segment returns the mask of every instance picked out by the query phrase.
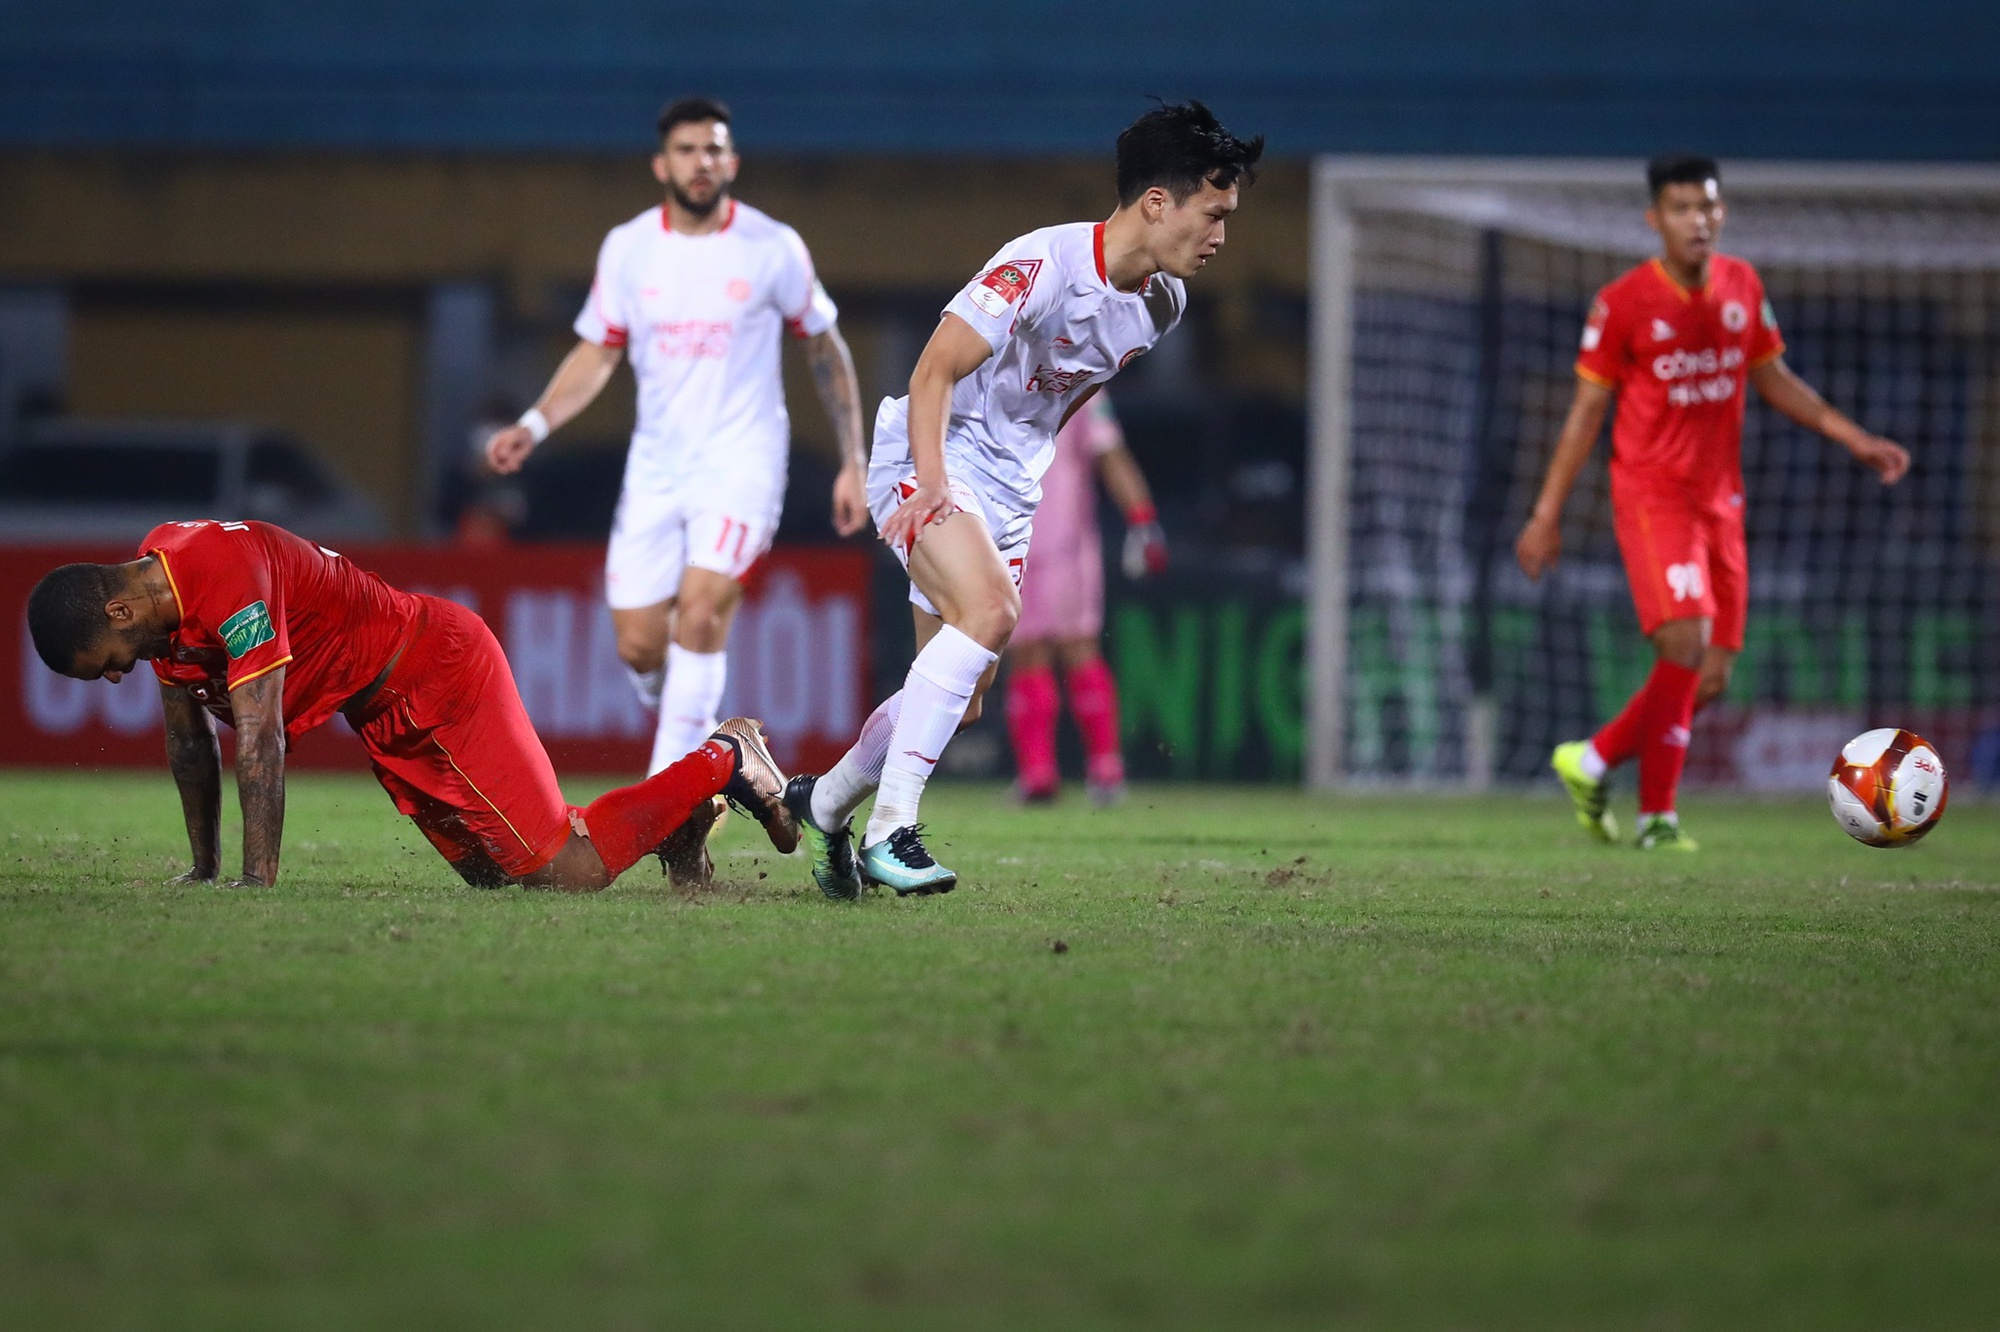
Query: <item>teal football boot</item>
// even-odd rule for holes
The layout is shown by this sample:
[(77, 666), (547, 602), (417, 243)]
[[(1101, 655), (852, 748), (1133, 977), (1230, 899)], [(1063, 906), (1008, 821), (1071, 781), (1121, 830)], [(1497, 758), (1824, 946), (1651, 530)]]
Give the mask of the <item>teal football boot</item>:
[(883, 840), (862, 848), (860, 869), (866, 879), (893, 889), (899, 897), (928, 895), (949, 892), (955, 887), (958, 878), (954, 872), (938, 864), (926, 849), (921, 838), (922, 824), (899, 827)]

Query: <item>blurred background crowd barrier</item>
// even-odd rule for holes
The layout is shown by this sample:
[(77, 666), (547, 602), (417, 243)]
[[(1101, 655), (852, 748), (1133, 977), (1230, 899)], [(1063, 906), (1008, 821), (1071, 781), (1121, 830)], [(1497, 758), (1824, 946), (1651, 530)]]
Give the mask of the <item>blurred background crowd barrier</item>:
[[(396, 582), (473, 590), (513, 652), (517, 611), (570, 645), (515, 666), (534, 681), (567, 662), (567, 685), (532, 707), (561, 764), (636, 767), (631, 703), (597, 687), (615, 676), (593, 583), (633, 414), (628, 374), (507, 484), (473, 466), (484, 433), (527, 407), (566, 348), (604, 231), (659, 200), (646, 164), (657, 106), (686, 91), (729, 100), (745, 159), (737, 194), (799, 228), (839, 306), (868, 399), (900, 391), (943, 302), (1003, 240), (1037, 226), (1111, 211), (1110, 143), (1150, 96), (1206, 98), (1235, 129), (1268, 134), (1272, 155), (1176, 334), (1117, 380), (1116, 407), (1158, 493), (1175, 564), (1153, 585), (1112, 584), (1106, 648), (1123, 684), (1130, 765), (1137, 776), (1455, 785), (1534, 779), (1548, 742), (1581, 730), (1624, 691), (1641, 658), (1602, 513), (1601, 463), (1575, 506), (1570, 564), (1542, 589), (1509, 574), (1508, 546), (1564, 404), (1568, 354), (1592, 288), (1645, 250), (1638, 158), (1673, 147), (1721, 156), (1746, 254), (1766, 265), (1796, 365), (1841, 406), (1917, 451), (1917, 472), (1893, 496), (1872, 495), (1835, 455), (1753, 410), (1747, 448), (1757, 616), (1735, 694), (1705, 715), (1695, 772), (1710, 782), (1799, 781), (1833, 732), (1878, 719), (1934, 728), (1961, 778), (2000, 782), (1992, 202), (1876, 172), (1858, 210), (1831, 174), (1808, 200), (1748, 189), (1752, 162), (1990, 162), (2000, 156), (2000, 15), (1935, 4), (1597, 6), (1371, 5), (1026, 4), (974, 15), (939, 6), (736, 4), (700, 17), (663, 5), (122, 4), (84, 9), (0, 0), (0, 541), (12, 623), (23, 577), (78, 544), (115, 552), (163, 517), (263, 517), (366, 556)], [(909, 650), (900, 574), (870, 542), (830, 545), (831, 436), (799, 357), (786, 357), (796, 453), (780, 548), (737, 635), (738, 702), (802, 720), (794, 761), (810, 765), (847, 703), (892, 688)], [(1, 652), (0, 715), (18, 709), (0, 762), (158, 762), (137, 703), (90, 701)], [(793, 605), (852, 608), (852, 648), (814, 657), (815, 713), (781, 711), (802, 687), (779, 647)], [(948, 757), (958, 773), (1006, 772), (997, 708)], [(1338, 191), (1383, 176), (1385, 158), (1430, 158), (1430, 178), (1367, 197)], [(1532, 159), (1595, 160), (1565, 183)]]

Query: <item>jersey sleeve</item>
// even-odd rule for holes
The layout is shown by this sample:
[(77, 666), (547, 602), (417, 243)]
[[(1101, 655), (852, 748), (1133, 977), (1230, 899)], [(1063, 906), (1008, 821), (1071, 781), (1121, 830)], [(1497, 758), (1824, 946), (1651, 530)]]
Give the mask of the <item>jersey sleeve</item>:
[(783, 234), (783, 260), (778, 282), (778, 298), (786, 329), (796, 338), (808, 338), (825, 332), (835, 325), (839, 311), (823, 285), (817, 278), (809, 252), (797, 233), (786, 227)]
[(1753, 369), (1777, 359), (1786, 349), (1775, 313), (1760, 279), (1756, 279), (1754, 288), (1758, 312), (1753, 320), (1745, 349), (1748, 368)]
[(1055, 262), (1044, 246), (1027, 239), (1009, 245), (994, 256), (983, 270), (945, 306), (945, 312), (958, 316), (980, 333), (995, 353), (1011, 339), (1018, 325), (1033, 327), (1053, 302), (1062, 281)]
[(1616, 390), (1622, 382), (1626, 359), (1629, 297), (1614, 297), (1610, 288), (1605, 288), (1595, 298), (1582, 333), (1578, 358), (1575, 364), (1576, 375), (1601, 387)]
[(618, 232), (607, 235), (601, 247), (590, 292), (573, 325), (574, 331), (582, 339), (607, 348), (620, 348), (628, 343), (630, 322), (625, 309), (625, 295), (620, 274)]
[(161, 550), (185, 622), (193, 618), (220, 642), (226, 663), (226, 686), (232, 690), (292, 661), (286, 625), (284, 590), (268, 551), (253, 529), (234, 524), (217, 524), (208, 532), (198, 532), (178, 550)]

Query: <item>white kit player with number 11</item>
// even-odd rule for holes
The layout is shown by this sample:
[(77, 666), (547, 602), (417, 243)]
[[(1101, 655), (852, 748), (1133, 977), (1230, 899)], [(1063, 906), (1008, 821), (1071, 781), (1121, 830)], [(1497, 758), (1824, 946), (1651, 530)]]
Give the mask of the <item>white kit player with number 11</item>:
[(534, 408), (488, 443), (488, 458), (499, 472), (515, 471), (548, 432), (576, 416), (601, 391), (621, 356), (630, 356), (638, 388), (637, 416), (607, 558), (606, 594), (617, 629), (618, 649), (640, 692), (661, 713), (649, 771), (657, 772), (704, 741), (713, 729), (726, 678), (725, 645), (742, 593), (740, 580), (772, 543), (785, 493), (790, 435), (781, 377), (781, 336), (787, 330), (801, 340), (839, 444), (842, 466), (833, 492), (834, 528), (845, 536), (867, 522), (859, 394), (850, 354), (837, 328), (835, 310), (796, 231), (730, 196), (738, 165), (725, 106), (708, 98), (685, 98), (665, 108), (653, 170), (668, 192), (664, 203), (613, 229), (604, 240), (591, 293), (574, 325), (580, 340)]
[[(1018, 585), (1057, 430), (1117, 371), (1159, 342), (1186, 309), (1183, 280), (1199, 272), (1223, 243), (1224, 227), (1262, 152), (1263, 139), (1238, 140), (1198, 101), (1149, 111), (1121, 134), (1117, 146), (1118, 207), (1108, 220), (1048, 227), (1011, 241), (947, 306), (912, 375), (908, 398), (884, 401), (877, 415), (867, 494), (881, 536), (910, 571), (918, 653), (901, 690), (870, 715), (854, 748), (825, 776), (795, 778), (786, 794), (812, 852), (814, 878), (828, 897), (852, 899), (866, 879), (908, 895), (950, 891), (957, 877), (928, 854), (917, 812), (924, 785), (953, 733), (973, 719), (1019, 616)], [(851, 837), (851, 814), (872, 790), (877, 797), (857, 856)]]

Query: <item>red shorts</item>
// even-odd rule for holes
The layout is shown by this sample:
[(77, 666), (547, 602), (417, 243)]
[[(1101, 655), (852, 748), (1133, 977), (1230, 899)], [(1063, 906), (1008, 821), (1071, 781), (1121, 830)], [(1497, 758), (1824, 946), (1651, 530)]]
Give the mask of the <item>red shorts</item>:
[(1702, 617), (1712, 620), (1710, 645), (1735, 651), (1742, 648), (1748, 601), (1748, 563), (1740, 497), (1731, 505), (1692, 506), (1680, 501), (1643, 499), (1614, 502), (1615, 528), (1642, 631), (1649, 636), (1671, 620)]
[(511, 876), (523, 876), (547, 866), (571, 835), (568, 811), (550, 761), (528, 717), (500, 645), (480, 616), (450, 601), (424, 595), (416, 628), (388, 677), (353, 721), (382, 785), (401, 812), (413, 819), (439, 852), (455, 864), (481, 851)]

